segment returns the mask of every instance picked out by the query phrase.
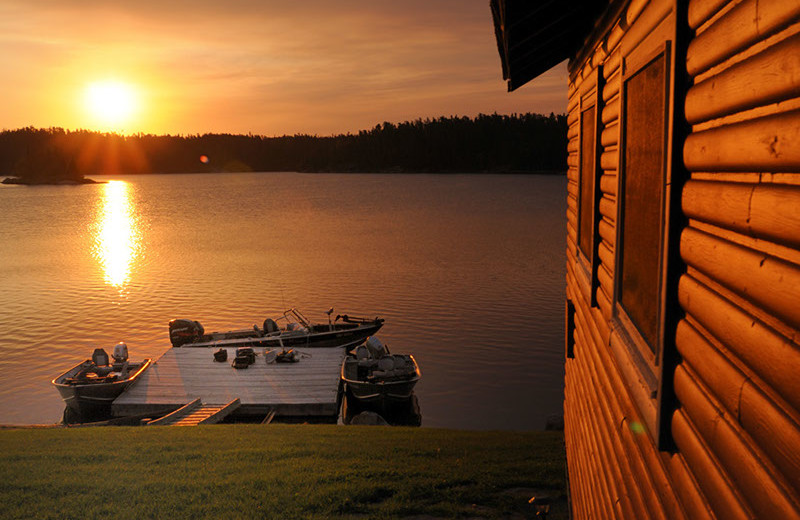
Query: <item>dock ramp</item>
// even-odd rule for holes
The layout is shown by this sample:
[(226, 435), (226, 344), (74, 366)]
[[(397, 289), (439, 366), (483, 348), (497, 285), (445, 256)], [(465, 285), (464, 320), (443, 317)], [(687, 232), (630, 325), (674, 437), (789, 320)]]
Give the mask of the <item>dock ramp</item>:
[(241, 404), (238, 398), (233, 400), (226, 404), (205, 404), (198, 398), (169, 414), (149, 422), (148, 425), (194, 426), (202, 424), (214, 424), (222, 420), (238, 408)]

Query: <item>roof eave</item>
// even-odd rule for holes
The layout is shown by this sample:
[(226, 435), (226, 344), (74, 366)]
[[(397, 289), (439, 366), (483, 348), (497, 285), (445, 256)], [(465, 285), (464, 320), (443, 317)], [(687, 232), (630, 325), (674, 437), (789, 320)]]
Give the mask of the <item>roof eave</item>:
[(508, 90), (513, 91), (576, 53), (586, 36), (592, 30), (595, 17), (607, 6), (608, 1), (596, 0), (588, 5), (584, 2), (577, 0), (544, 0), (537, 2), (522, 0), (490, 0), (495, 29), (495, 33), (503, 71), (503, 77), (508, 83)]

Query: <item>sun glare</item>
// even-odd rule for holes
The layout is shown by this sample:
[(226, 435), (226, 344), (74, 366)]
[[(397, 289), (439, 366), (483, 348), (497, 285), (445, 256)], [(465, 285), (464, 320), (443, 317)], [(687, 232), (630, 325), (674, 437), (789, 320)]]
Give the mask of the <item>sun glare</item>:
[(128, 184), (124, 182), (113, 180), (102, 186), (103, 198), (96, 217), (94, 255), (100, 262), (104, 270), (105, 280), (109, 285), (122, 289), (129, 280), (140, 247), (140, 235), (135, 216), (136, 210)]
[(122, 130), (122, 126), (130, 121), (138, 109), (138, 102), (137, 95), (132, 86), (121, 82), (113, 81), (104, 81), (88, 84), (85, 91), (85, 106), (97, 125), (109, 130)]

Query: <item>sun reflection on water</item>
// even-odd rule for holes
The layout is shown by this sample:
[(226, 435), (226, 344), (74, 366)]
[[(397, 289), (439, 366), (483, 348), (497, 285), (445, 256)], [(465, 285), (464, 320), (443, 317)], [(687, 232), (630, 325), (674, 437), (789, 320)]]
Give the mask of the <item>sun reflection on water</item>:
[(131, 270), (139, 251), (140, 239), (140, 232), (135, 215), (135, 207), (132, 203), (129, 184), (122, 181), (109, 181), (103, 188), (103, 195), (97, 212), (93, 254), (103, 267), (105, 283), (122, 290), (130, 280)]

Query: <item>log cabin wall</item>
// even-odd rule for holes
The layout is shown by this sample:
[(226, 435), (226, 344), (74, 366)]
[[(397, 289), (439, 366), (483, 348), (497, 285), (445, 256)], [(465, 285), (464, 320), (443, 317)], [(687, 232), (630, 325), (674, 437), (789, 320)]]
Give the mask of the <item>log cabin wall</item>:
[(680, 256), (686, 267), (676, 290), (685, 316), (678, 324), (674, 343), (681, 358), (673, 378), (678, 405), (670, 426), (675, 445), (687, 460), (691, 473), (712, 509), (724, 518), (800, 518), (800, 174), (800, 3), (796, 0), (755, 1), (696, 0), (689, 3), (687, 20), (691, 33), (685, 64), (691, 85), (685, 98), (685, 117), (691, 128), (683, 146), (683, 162), (690, 175), (681, 195), (681, 206), (688, 223), (679, 236)]
[[(605, 25), (598, 24), (576, 58), (571, 59), (568, 110), (568, 212), (567, 281), (568, 315), (568, 344), (573, 345), (566, 360), (565, 401), (565, 435), (574, 518), (650, 518), (659, 519), (704, 518), (713, 517), (682, 456), (658, 450), (658, 408), (659, 356), (636, 344), (636, 332), (629, 333), (618, 309), (620, 256), (616, 245), (624, 237), (617, 223), (621, 217), (621, 167), (627, 158), (620, 142), (637, 138), (624, 133), (622, 122), (636, 115), (637, 109), (624, 94), (638, 71), (647, 69), (647, 63), (657, 63), (666, 73), (656, 74), (662, 87), (653, 112), (663, 115), (662, 132), (652, 138), (661, 141), (665, 174), (673, 156), (667, 152), (672, 138), (668, 120), (675, 103), (668, 102), (674, 90), (676, 15), (672, 0), (617, 2)], [(667, 230), (656, 230), (655, 249), (658, 254)], [(665, 209), (667, 192), (652, 206)], [(637, 177), (630, 171), (628, 179)]]
[[(796, 0), (696, 0), (689, 2), (633, 0), (611, 3), (570, 63), (568, 118), (567, 336), (565, 434), (574, 518), (800, 518), (800, 127), (800, 3)], [(656, 209), (661, 220), (649, 247), (658, 257), (648, 261), (653, 308), (640, 315), (621, 282), (638, 258), (626, 256), (625, 247), (642, 242), (642, 235), (630, 234), (637, 224), (635, 193), (654, 152), (663, 169), (645, 207)], [(663, 124), (649, 136), (663, 146), (638, 157), (635, 149), (642, 140), (636, 121), (645, 120), (651, 128), (653, 114), (663, 114)], [(663, 97), (651, 96), (653, 85), (663, 85)], [(647, 103), (636, 103), (641, 92), (647, 93)]]

